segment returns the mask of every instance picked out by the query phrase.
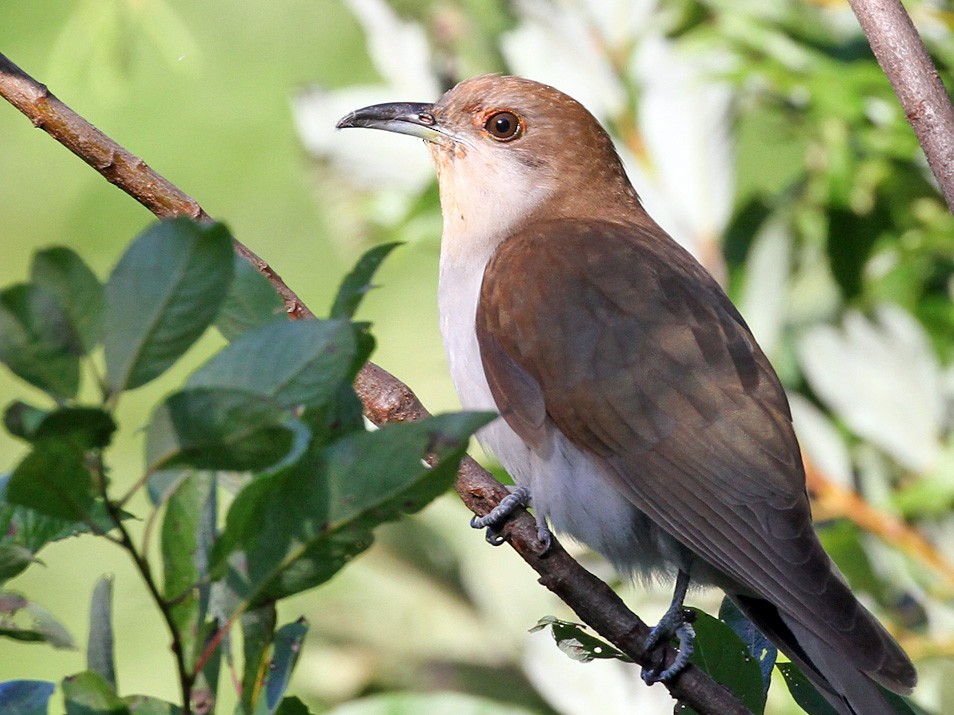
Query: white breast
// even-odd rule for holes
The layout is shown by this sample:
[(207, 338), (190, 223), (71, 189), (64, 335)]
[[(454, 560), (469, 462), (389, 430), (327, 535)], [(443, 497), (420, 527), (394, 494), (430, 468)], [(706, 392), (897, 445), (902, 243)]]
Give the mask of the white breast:
[[(476, 434), (481, 445), (495, 456), (517, 483), (530, 487), (534, 512), (548, 519), (555, 530), (569, 535), (603, 554), (623, 573), (651, 576), (672, 564), (674, 544), (612, 486), (595, 461), (566, 440), (558, 430), (551, 430), (549, 442), (536, 451), (531, 450), (501, 417)], [(475, 319), (484, 268), (492, 251), (490, 242), (484, 242), (486, 255), (479, 255), (479, 242), (470, 243), (469, 250), (449, 249), (446, 229), (441, 254), (439, 289), (440, 326), (453, 381), (464, 409), (497, 411), (482, 365), (476, 334)]]

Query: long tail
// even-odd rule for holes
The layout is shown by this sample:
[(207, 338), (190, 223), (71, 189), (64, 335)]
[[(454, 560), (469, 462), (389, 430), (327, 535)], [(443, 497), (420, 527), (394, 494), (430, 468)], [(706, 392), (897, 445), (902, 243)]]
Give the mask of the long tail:
[(850, 655), (835, 650), (822, 638), (779, 611), (775, 606), (766, 600), (733, 594), (732, 599), (751, 622), (796, 664), (840, 715), (891, 715), (896, 712), (886, 701), (879, 686), (872, 677), (876, 678), (886, 687), (901, 694), (909, 694), (915, 678), (914, 670), (907, 658), (885, 631), (884, 636), (897, 649), (903, 664), (910, 672), (898, 679), (887, 679), (878, 674), (867, 674), (859, 669)]

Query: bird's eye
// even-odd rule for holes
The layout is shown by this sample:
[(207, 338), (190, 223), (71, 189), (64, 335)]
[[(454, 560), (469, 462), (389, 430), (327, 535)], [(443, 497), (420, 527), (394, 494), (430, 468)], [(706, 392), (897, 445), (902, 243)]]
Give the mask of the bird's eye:
[(494, 138), (500, 140), (505, 141), (513, 139), (517, 136), (521, 128), (521, 124), (519, 119), (514, 113), (507, 111), (501, 111), (493, 114), (488, 118), (484, 126), (485, 130)]

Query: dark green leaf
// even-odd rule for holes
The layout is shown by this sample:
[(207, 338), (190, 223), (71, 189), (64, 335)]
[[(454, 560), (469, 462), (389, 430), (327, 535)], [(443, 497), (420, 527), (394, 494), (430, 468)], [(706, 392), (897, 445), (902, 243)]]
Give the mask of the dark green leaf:
[(742, 613), (734, 603), (728, 597), (724, 597), (720, 609), (719, 618), (730, 627), (746, 646), (750, 654), (759, 663), (763, 681), (763, 689), (766, 694), (771, 681), (771, 677), (778, 653), (777, 649)]
[(126, 715), (130, 712), (129, 708), (118, 696), (105, 680), (96, 672), (86, 671), (63, 679), (62, 686), (67, 715)]
[(108, 446), (117, 427), (110, 413), (96, 407), (65, 407), (50, 412), (44, 411), (21, 402), (13, 402), (4, 414), (4, 420), (11, 432), (22, 438), (34, 443), (47, 439), (57, 439), (70, 442), (80, 451)]
[(281, 703), (290, 682), (292, 673), (297, 662), (309, 627), (303, 618), (295, 622), (283, 626), (275, 633), (273, 653), (265, 681), (264, 698), (259, 697), (255, 709), (255, 715), (274, 715)]
[(48, 410), (44, 410), (20, 401), (13, 401), (4, 412), (4, 426), (14, 436), (30, 441), (37, 428), (46, 416), (50, 414)]
[(31, 271), (31, 281), (54, 295), (67, 314), (82, 343), (85, 352), (89, 352), (99, 339), (104, 299), (104, 288), (95, 275), (78, 254), (66, 247), (54, 247), (35, 253)]
[(694, 650), (690, 658), (690, 662), (708, 673), (718, 682), (729, 688), (754, 715), (758, 715), (764, 711), (766, 692), (763, 683), (759, 661), (752, 657), (747, 647), (729, 626), (722, 622), (697, 609), (691, 609), (696, 617), (693, 625), (696, 635)]
[(112, 578), (103, 575), (96, 582), (93, 592), (90, 613), (90, 629), (87, 650), (87, 668), (91, 671), (98, 673), (112, 689), (116, 689), (116, 676), (114, 654), (114, 642), (112, 620)]
[(389, 253), (401, 244), (397, 243), (386, 243), (372, 247), (362, 256), (352, 270), (344, 279), (335, 298), (330, 314), (330, 318), (349, 318), (353, 317), (365, 295), (373, 288), (371, 281), (375, 272)]
[(59, 649), (72, 649), (76, 647), (72, 637), (60, 621), (55, 618), (48, 610), (14, 592), (0, 592), (0, 636), (26, 642), (45, 642)]
[(0, 544), (0, 585), (24, 571), (30, 564), (34, 562), (34, 556), (33, 552), (26, 548), (17, 544)]
[(229, 293), (215, 322), (216, 326), (227, 340), (232, 341), (244, 333), (277, 319), (287, 321), (284, 303), (268, 280), (245, 259), (236, 254), (234, 277)]
[(48, 440), (37, 445), (16, 468), (7, 484), (6, 498), (9, 503), (30, 508), (48, 516), (80, 522), (89, 516), (93, 503), (91, 475), (85, 465), (81, 454), (68, 444)]
[(233, 265), (231, 237), (222, 224), (200, 225), (186, 219), (175, 219), (151, 225), (139, 236), (122, 257), (110, 277), (106, 287), (106, 305), (104, 317), (104, 342), (108, 384), (112, 392), (135, 388), (148, 382), (163, 372), (182, 355), (212, 322), (225, 298), (232, 277)]
[[(213, 570), (225, 569), (227, 557), (238, 550), (245, 553), (232, 561), (231, 585), (241, 597), (255, 603), (286, 596), (321, 584), (371, 543), (371, 530), (380, 523), (419, 509), (450, 486), (470, 435), (494, 416), (483, 413), (463, 413), (433, 417), (419, 422), (386, 426), (378, 431), (351, 435), (334, 443), (315, 458), (306, 457), (288, 469), (256, 479), (239, 494), (227, 516), (226, 529), (213, 550)], [(439, 459), (433, 469), (427, 469), (420, 460), (430, 452)]]
[(58, 399), (74, 397), (79, 387), (79, 357), (82, 352), (79, 339), (65, 311), (52, 294), (36, 286), (20, 284), (0, 292), (0, 358), (16, 375)]
[(182, 641), (187, 667), (192, 668), (198, 647), (198, 636), (202, 622), (201, 603), (203, 590), (207, 591), (209, 587), (197, 585), (206, 572), (200, 568), (200, 563), (207, 560), (206, 550), (209, 545), (201, 543), (200, 538), (204, 511), (209, 501), (214, 499), (214, 480), (211, 474), (201, 472), (192, 474), (182, 481), (168, 500), (161, 533), (161, 546), (164, 580), (163, 595), (171, 604), (172, 619)]
[(49, 700), (55, 690), (55, 684), (47, 681), (29, 680), (17, 680), (0, 683), (0, 711), (8, 715), (47, 715)]
[(275, 715), (312, 715), (303, 702), (297, 697), (291, 696), (283, 699), (280, 704)]
[[(32, 509), (11, 504), (6, 496), (6, 490), (10, 480), (10, 475), (1, 475), (0, 480), (0, 545), (7, 546), (11, 545), (23, 547), (35, 555), (45, 544), (89, 531), (90, 527), (86, 522), (51, 517)], [(99, 503), (93, 505), (91, 519), (103, 533), (112, 527), (112, 522)]]
[(354, 331), (349, 321), (287, 320), (267, 324), (243, 335), (215, 356), (191, 377), (188, 387), (216, 387), (246, 390), (272, 399), (285, 406), (306, 405), (321, 405), (335, 395), (342, 380), (350, 382), (356, 349)]
[(201, 469), (244, 470), (260, 470), (275, 464), (288, 453), (294, 442), (294, 433), (290, 427), (291, 417), (289, 411), (270, 399), (250, 392), (221, 388), (202, 387), (178, 392), (169, 397), (166, 402), (171, 420), (177, 435), (179, 452), (170, 464), (186, 464)]
[(245, 713), (257, 713), (256, 701), (265, 701), (263, 687), (269, 671), (269, 655), (277, 623), (277, 614), (273, 602), (246, 612), (241, 617), (243, 644), (242, 704)]
[(839, 715), (832, 706), (793, 663), (780, 663), (776, 666), (782, 674), (793, 698), (798, 705), (804, 710), (807, 715)]
[(552, 616), (547, 616), (540, 619), (530, 632), (534, 632), (549, 626), (554, 639), (559, 649), (572, 659), (582, 662), (589, 662), (595, 659), (617, 659), (627, 662), (633, 662), (629, 657), (608, 643), (586, 632), (585, 625), (562, 620)]

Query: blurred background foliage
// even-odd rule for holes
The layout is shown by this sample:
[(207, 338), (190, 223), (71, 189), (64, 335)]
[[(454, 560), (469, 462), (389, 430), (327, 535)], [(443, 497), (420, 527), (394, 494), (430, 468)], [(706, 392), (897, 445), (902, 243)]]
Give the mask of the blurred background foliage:
[[(773, 0), (344, 0), (193, 2), (185, 0), (5, 0), (0, 27), (2, 51), (80, 113), (199, 200), (275, 268), (309, 305), (326, 306), (345, 268), (368, 246), (387, 239), (407, 242), (386, 263), (361, 315), (373, 321), (379, 346), (374, 359), (407, 382), (433, 411), (456, 407), (437, 333), (435, 294), (440, 217), (435, 186), (424, 150), (414, 142), (378, 133), (333, 133), (334, 120), (357, 106), (390, 100), (431, 101), (458, 79), (484, 72), (513, 72), (552, 84), (583, 101), (611, 130), (649, 212), (724, 282), (789, 388), (823, 538), (850, 581), (917, 661), (922, 679), (915, 699), (937, 713), (954, 710), (954, 221), (939, 197), (913, 135), (845, 2)], [(313, 625), (291, 690), (319, 712), (360, 696), (393, 690), (473, 692), (518, 709), (547, 713), (664, 712), (672, 704), (663, 688), (645, 688), (631, 668), (616, 662), (577, 664), (562, 656), (545, 633), (526, 633), (543, 614), (570, 617), (508, 549), (491, 549), (467, 525), (466, 511), (449, 495), (415, 517), (381, 530), (377, 545), (323, 588), (284, 604), (285, 620), (304, 614)], [(48, 244), (69, 244), (104, 277), (126, 243), (152, 217), (8, 108), (0, 108), (0, 232), (2, 284), (25, 279), (33, 251)], [(120, 689), (175, 698), (174, 676), (161, 623), (124, 555), (103, 541), (81, 536), (45, 549), (43, 563), (9, 584), (42, 602), (82, 641), (92, 585), (103, 572), (114, 573)], [(0, 678), (57, 678), (82, 669), (82, 653), (0, 640)], [(954, 10), (946, 0), (913, 0), (907, 4), (949, 88), (954, 80)], [(146, 410), (221, 343), (208, 336), (173, 373), (133, 394), (122, 407), (125, 424), (146, 424)], [(669, 585), (649, 589), (620, 584), (628, 603), (650, 622), (666, 608)], [(140, 472), (141, 433), (117, 445), (116, 481)], [(452, 698), (424, 705), (409, 698), (408, 712), (458, 712)], [(16, 464), (24, 447), (0, 434), (4, 470)], [(0, 401), (28, 397), (6, 372), (0, 374)], [(769, 712), (796, 712), (783, 687), (774, 687)], [(719, 595), (699, 591), (690, 600), (714, 613)], [(613, 580), (606, 565), (581, 550), (588, 567)]]

